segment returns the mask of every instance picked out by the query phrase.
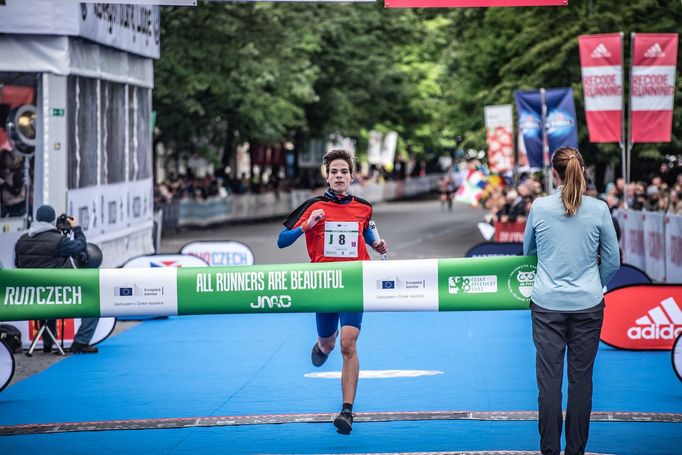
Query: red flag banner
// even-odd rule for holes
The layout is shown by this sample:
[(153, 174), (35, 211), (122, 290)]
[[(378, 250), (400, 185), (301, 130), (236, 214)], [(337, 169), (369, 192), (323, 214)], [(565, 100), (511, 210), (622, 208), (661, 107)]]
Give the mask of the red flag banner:
[(446, 8), (469, 7), (507, 7), (530, 6), (567, 6), (569, 0), (385, 0), (384, 4), (386, 8)]
[(633, 34), (633, 48), (630, 92), (631, 114), (631, 126), (630, 141), (634, 143), (657, 142), (671, 142), (671, 135), (674, 97), (675, 89), (678, 37), (677, 33), (661, 34), (639, 34)]
[(623, 75), (622, 64), (622, 36), (618, 33), (611, 34), (583, 35), (579, 37), (579, 45), (586, 118), (589, 132), (590, 142), (621, 142), (622, 138)]

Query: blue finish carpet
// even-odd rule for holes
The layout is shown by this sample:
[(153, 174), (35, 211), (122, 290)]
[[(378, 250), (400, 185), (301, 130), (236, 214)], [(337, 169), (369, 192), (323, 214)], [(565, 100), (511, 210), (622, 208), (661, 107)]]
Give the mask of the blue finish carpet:
[[(341, 406), (340, 379), (304, 377), (305, 373), (341, 371), (341, 354), (336, 350), (320, 370), (310, 365), (310, 350), (316, 337), (314, 314), (179, 316), (164, 320), (148, 320), (100, 344), (100, 354), (72, 356), (39, 374), (11, 386), (0, 394), (0, 425), (130, 419), (300, 413), (336, 413)], [(494, 411), (532, 411), (537, 409), (530, 313), (525, 311), (480, 312), (366, 314), (358, 347), (362, 370), (438, 370), (444, 374), (418, 377), (360, 379), (355, 412), (445, 410)], [(47, 450), (59, 453), (215, 453), (248, 454), (470, 451), (479, 450), (538, 450), (537, 421), (410, 421), (406, 422), (356, 423), (351, 436), (337, 435), (331, 424), (292, 424), (152, 430), (87, 432), (0, 437), (0, 453), (37, 453)], [(671, 369), (670, 352), (627, 352), (601, 346), (595, 368), (594, 411), (682, 412), (682, 385)], [(592, 452), (658, 454), (682, 453), (682, 423), (598, 422), (592, 424), (588, 450)]]

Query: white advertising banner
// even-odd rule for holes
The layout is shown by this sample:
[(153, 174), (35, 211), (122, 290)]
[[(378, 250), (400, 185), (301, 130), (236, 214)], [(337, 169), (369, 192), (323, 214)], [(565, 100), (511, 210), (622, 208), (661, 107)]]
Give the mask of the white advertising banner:
[(68, 190), (67, 195), (67, 204), (69, 215), (75, 216), (89, 240), (96, 243), (121, 237), (149, 227), (153, 221), (153, 212), (152, 183), (150, 178), (138, 181), (126, 182)]
[(235, 241), (196, 241), (188, 244), (183, 247), (180, 252), (182, 254), (187, 254), (195, 256), (205, 261), (211, 266), (244, 266), (253, 265), (255, 260), (254, 255), (250, 248), (241, 242)]
[(121, 316), (135, 316), (153, 314), (161, 316), (177, 314), (177, 291), (176, 272), (175, 268), (160, 268), (153, 273), (149, 273), (149, 269), (141, 269), (135, 274), (134, 278), (130, 278), (130, 272), (123, 269), (100, 269), (100, 276), (101, 316), (108, 316), (114, 315)]
[(655, 281), (662, 282), (666, 281), (664, 242), (665, 240), (663, 218), (663, 214), (656, 212), (645, 212), (644, 227), (645, 253), (645, 270), (650, 277)]
[(128, 211), (127, 215), (130, 223), (134, 224), (141, 223), (150, 223), (153, 219), (153, 186), (151, 178), (147, 179), (130, 182), (125, 183), (127, 195)]
[[(197, 0), (107, 0), (107, 3), (114, 4), (127, 4), (150, 5), (179, 6), (197, 6)], [(64, 1), (69, 1), (81, 3), (102, 3), (102, 0), (61, 0)]]
[(398, 133), (394, 131), (390, 131), (384, 136), (382, 144), (381, 155), (380, 163), (384, 165), (393, 165), (394, 160), (397, 147), (398, 139)]
[(206, 261), (196, 256), (185, 254), (160, 254), (158, 255), (146, 255), (133, 258), (126, 262), (122, 267), (125, 268), (148, 268), (171, 267), (208, 267), (209, 265)]
[(363, 290), (364, 310), (369, 311), (380, 311), (387, 308), (399, 308), (403, 311), (438, 311), (438, 263), (436, 259), (426, 259), (401, 263), (395, 262), (392, 267), (390, 273), (386, 273), (386, 267), (382, 267), (381, 261), (364, 261), (363, 266)]
[(356, 155), (355, 143), (354, 139), (337, 134), (330, 135), (326, 144), (326, 152), (334, 150), (341, 149), (345, 150), (349, 152), (354, 156)]
[(671, 283), (682, 283), (682, 215), (665, 215), (665, 246), (666, 282)]
[(14, 374), (15, 368), (15, 363), (14, 356), (9, 347), (4, 343), (0, 343), (0, 392), (9, 384)]
[(623, 262), (634, 266), (644, 270), (646, 269), (645, 258), (644, 223), (645, 216), (643, 212), (638, 212), (628, 211), (625, 215), (625, 223), (624, 227), (625, 235), (625, 247), (623, 251)]
[(101, 201), (99, 187), (93, 186), (91, 187), (75, 189), (67, 191), (67, 210), (69, 215), (76, 217), (78, 222), (87, 236), (91, 235), (93, 236), (99, 234), (102, 230), (100, 226), (103, 222), (101, 219)]
[(80, 3), (73, 1), (36, 0), (6, 0), (5, 6), (0, 7), (0, 14), (13, 20), (0, 21), (0, 33), (24, 35), (29, 34), (68, 36), (80, 36), (89, 40), (142, 56), (153, 58), (160, 58), (160, 22), (158, 6), (103, 3)]
[(80, 4), (79, 35), (96, 42), (144, 56), (158, 59), (160, 55), (160, 19), (158, 6), (100, 3)]
[(613, 211), (613, 216), (616, 218), (620, 232), (619, 246), (622, 252), (625, 250), (626, 242), (626, 231), (625, 227), (626, 219), (626, 211), (622, 209), (617, 209)]
[(381, 132), (375, 130), (369, 131), (368, 140), (368, 150), (367, 154), (368, 162), (375, 165), (380, 164), (381, 160), (382, 138), (383, 137)]
[(129, 212), (128, 207), (128, 201), (126, 193), (126, 183), (118, 183), (107, 185), (99, 188), (102, 209), (101, 214), (102, 223), (100, 226), (102, 229), (102, 234), (121, 230), (128, 226), (127, 216)]

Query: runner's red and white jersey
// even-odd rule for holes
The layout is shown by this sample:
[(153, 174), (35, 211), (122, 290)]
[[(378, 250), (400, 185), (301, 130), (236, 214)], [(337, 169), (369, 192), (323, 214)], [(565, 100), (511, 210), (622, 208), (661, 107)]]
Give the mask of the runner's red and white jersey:
[[(307, 251), (312, 262), (330, 262), (364, 260), (372, 260), (366, 249), (366, 244), (363, 234), (367, 228), (372, 215), (372, 205), (363, 199), (354, 197), (347, 204), (335, 202), (324, 196), (319, 196), (308, 200), (298, 208), (285, 220), (284, 225), (289, 229), (294, 229), (306, 222), (314, 210), (321, 209), (325, 211), (325, 218), (317, 223), (313, 228), (305, 232)], [(339, 239), (343, 242), (340, 246)]]

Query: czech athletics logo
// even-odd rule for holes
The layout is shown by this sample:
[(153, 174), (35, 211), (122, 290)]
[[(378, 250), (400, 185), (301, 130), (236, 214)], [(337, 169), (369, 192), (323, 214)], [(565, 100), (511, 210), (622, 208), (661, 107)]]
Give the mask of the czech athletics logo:
[(451, 294), (456, 294), (463, 293), (467, 294), (480, 293), (496, 293), (498, 289), (496, 275), (482, 275), (478, 276), (452, 276), (448, 278), (448, 292)]
[(530, 298), (536, 274), (536, 266), (527, 264), (523, 264), (513, 269), (509, 276), (507, 286), (510, 293), (516, 300), (527, 302)]

